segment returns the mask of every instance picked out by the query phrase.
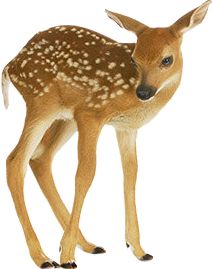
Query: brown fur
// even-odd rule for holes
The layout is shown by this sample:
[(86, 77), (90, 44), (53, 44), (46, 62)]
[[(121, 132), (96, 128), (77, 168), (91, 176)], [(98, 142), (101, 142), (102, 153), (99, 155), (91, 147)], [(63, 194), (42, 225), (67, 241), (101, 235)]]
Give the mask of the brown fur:
[[(59, 26), (37, 34), (31, 39), (23, 49), (5, 68), (3, 74), (3, 90), (6, 107), (8, 103), (7, 82), (10, 80), (22, 95), (26, 103), (27, 113), (23, 133), (16, 147), (9, 156), (7, 160), (7, 172), (8, 182), (19, 218), (23, 228), (31, 256), (35, 263), (39, 266), (48, 262), (53, 265), (43, 251), (36, 235), (30, 222), (24, 200), (23, 187), (26, 167), (29, 163), (40, 186), (65, 232), (61, 241), (61, 265), (73, 261), (76, 244), (80, 245), (84, 250), (91, 253), (95, 251), (96, 245), (87, 242), (79, 230), (79, 221), (84, 199), (91, 184), (95, 173), (96, 161), (96, 145), (102, 128), (106, 123), (115, 126), (121, 156), (124, 174), (126, 221), (126, 242), (131, 245), (134, 253), (140, 260), (151, 259), (152, 255), (147, 255), (140, 245), (139, 232), (135, 201), (135, 187), (137, 171), (136, 144), (137, 129), (153, 118), (174, 94), (180, 82), (182, 70), (182, 57), (180, 48), (183, 33), (202, 21), (211, 1), (207, 1), (198, 8), (187, 14), (170, 27), (153, 29), (131, 18), (115, 13), (107, 11), (109, 17), (113, 19), (122, 27), (134, 32), (137, 36), (137, 44), (121, 44), (93, 31), (84, 28), (73, 26)], [(75, 196), (71, 218), (55, 187), (51, 171), (51, 164), (54, 156), (58, 150), (71, 136), (77, 129), (79, 133), (78, 150), (79, 163), (76, 175)], [(136, 95), (136, 89), (142, 82), (157, 89), (155, 96), (145, 102), (138, 99)], [(162, 67), (161, 63), (164, 57), (173, 55), (174, 63), (169, 67)], [(134, 60), (137, 67), (131, 62), (131, 56)]]

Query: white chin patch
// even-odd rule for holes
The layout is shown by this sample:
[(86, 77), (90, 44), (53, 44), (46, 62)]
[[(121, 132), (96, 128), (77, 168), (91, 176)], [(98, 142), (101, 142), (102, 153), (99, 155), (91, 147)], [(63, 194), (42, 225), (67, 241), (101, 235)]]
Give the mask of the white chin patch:
[(153, 98), (154, 100), (154, 98), (157, 93), (158, 91), (155, 93), (155, 95), (153, 95), (153, 96), (146, 100), (139, 99), (140, 101), (145, 103), (151, 101)]
[(177, 82), (180, 78), (181, 75), (179, 71), (178, 73), (177, 73), (173, 75), (162, 83), (161, 87), (157, 90), (156, 95), (161, 91), (164, 89), (165, 89), (170, 86), (171, 86)]

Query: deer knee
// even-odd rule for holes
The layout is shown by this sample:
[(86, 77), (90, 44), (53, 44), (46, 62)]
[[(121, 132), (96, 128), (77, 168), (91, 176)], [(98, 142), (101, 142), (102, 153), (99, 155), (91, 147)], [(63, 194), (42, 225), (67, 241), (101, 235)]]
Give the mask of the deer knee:
[(41, 143), (40, 143), (35, 150), (30, 160), (33, 160), (31, 161), (35, 160), (40, 159), (40, 157), (44, 154), (45, 150), (45, 146)]
[(39, 145), (33, 154), (31, 158), (29, 163), (32, 170), (35, 176), (39, 178), (42, 177), (50, 172), (51, 172), (51, 170), (52, 154), (48, 151), (44, 149), (46, 148), (42, 145)]
[(14, 151), (7, 157), (6, 163), (7, 175), (7, 183), (10, 190), (12, 190), (15, 183), (16, 185), (17, 183), (17, 178), (21, 178), (19, 177), (23, 176), (23, 170), (22, 164), (20, 159)]

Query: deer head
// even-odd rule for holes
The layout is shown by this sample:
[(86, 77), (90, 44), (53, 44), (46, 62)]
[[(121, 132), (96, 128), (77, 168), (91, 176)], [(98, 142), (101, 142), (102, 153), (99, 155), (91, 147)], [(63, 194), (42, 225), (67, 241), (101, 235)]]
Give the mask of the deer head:
[(180, 80), (182, 71), (182, 63), (181, 44), (184, 33), (191, 29), (202, 22), (206, 14), (211, 1), (206, 1), (202, 5), (188, 13), (182, 17), (169, 27), (163, 28), (151, 28), (144, 24), (138, 21), (126, 16), (106, 10), (108, 16), (116, 22), (119, 26), (136, 34), (137, 38), (137, 42), (134, 50), (132, 54), (132, 61), (137, 69), (140, 77), (140, 82), (136, 90), (137, 97), (143, 101), (148, 100), (160, 91), (170, 86), (175, 80)]

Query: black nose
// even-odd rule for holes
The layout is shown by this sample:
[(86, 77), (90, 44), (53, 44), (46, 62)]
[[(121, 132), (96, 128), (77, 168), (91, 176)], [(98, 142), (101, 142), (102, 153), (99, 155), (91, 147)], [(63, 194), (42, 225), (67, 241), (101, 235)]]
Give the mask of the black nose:
[(138, 86), (138, 87), (136, 91), (137, 97), (142, 100), (147, 100), (154, 96), (157, 90), (158, 89), (145, 85), (142, 85)]

